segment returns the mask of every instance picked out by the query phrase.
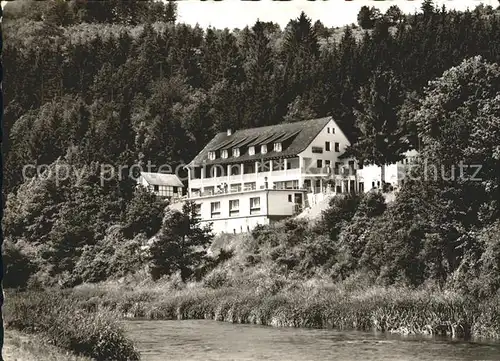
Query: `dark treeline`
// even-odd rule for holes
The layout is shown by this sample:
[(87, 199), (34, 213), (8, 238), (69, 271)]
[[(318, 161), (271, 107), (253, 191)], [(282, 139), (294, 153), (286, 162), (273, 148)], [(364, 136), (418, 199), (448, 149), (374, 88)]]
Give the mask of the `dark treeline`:
[[(448, 167), (462, 161), (485, 165), (482, 183), (415, 182), (404, 188), (394, 207), (369, 217), (358, 213), (358, 221), (342, 231), (326, 221), (319, 232), (330, 237), (313, 239), (311, 247), (326, 249), (321, 240), (328, 239), (335, 256), (325, 256), (336, 268), (335, 277), (346, 277), (362, 266), (391, 282), (401, 277), (415, 285), (432, 276), (441, 282), (459, 269), (467, 274), (487, 246), (474, 237), (498, 219), (499, 179), (494, 170), (498, 169), (498, 95), (500, 52), (500, 16), (495, 10), (481, 6), (468, 13), (435, 8), (429, 0), (418, 14), (403, 16), (377, 16), (364, 31), (355, 26), (332, 30), (302, 14), (283, 29), (272, 23), (258, 22), (241, 30), (203, 29), (175, 22), (176, 4), (132, 1), (51, 1), (43, 3), (24, 0), (17, 8), (5, 9), (4, 30), (5, 105), (6, 161), (5, 184), (7, 199), (5, 234), (13, 243), (11, 255), (21, 258), (31, 253), (44, 279), (57, 274), (79, 274), (82, 280), (98, 280), (116, 272), (106, 263), (111, 257), (121, 272), (128, 272), (138, 245), (165, 226), (162, 203), (141, 192), (134, 192), (129, 178), (99, 184), (99, 165), (104, 163), (119, 166), (149, 162), (174, 166), (190, 161), (218, 131), (289, 122), (331, 114), (355, 143), (351, 150), (358, 158), (377, 164), (397, 159), (408, 147), (418, 147), (426, 158)], [(23, 180), (24, 165), (48, 165), (54, 171), (59, 163), (87, 170), (78, 183), (75, 175), (59, 184), (55, 178)], [(90, 269), (100, 269), (102, 274), (83, 277)], [(410, 273), (412, 262), (420, 262), (417, 274)], [(116, 240), (122, 240), (120, 252), (116, 253)], [(176, 237), (163, 229), (169, 242)], [(383, 264), (390, 257), (398, 261), (390, 265)], [(362, 233), (369, 228), (372, 242)], [(120, 230), (108, 226), (121, 223)], [(350, 223), (352, 215), (341, 219)]]

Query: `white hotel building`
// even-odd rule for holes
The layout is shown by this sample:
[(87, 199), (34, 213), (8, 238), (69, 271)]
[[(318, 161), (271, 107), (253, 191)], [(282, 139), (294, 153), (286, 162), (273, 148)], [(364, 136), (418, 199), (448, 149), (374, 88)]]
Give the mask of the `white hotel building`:
[[(362, 167), (353, 159), (341, 157), (351, 142), (331, 117), (242, 130), (222, 132), (216, 135), (196, 157), (186, 167), (188, 171), (188, 198), (198, 204), (199, 209), (198, 213), (202, 222), (212, 222), (214, 233), (237, 233), (251, 231), (257, 224), (267, 224), (298, 214), (306, 207), (322, 199), (325, 194), (355, 192), (366, 192), (373, 188), (381, 188), (381, 167), (375, 166)], [(400, 186), (408, 160), (391, 165), (384, 166), (386, 182), (394, 186)], [(414, 157), (417, 152), (409, 152), (409, 156)]]

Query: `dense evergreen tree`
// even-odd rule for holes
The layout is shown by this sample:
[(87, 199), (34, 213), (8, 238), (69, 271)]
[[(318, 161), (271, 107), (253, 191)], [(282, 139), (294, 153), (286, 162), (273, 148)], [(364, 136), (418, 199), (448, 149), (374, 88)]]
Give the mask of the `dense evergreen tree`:
[(374, 7), (362, 6), (358, 14), (357, 21), (358, 19), (358, 25), (363, 29), (372, 29), (381, 16), (380, 11), (376, 8)]
[[(361, 161), (370, 164), (382, 165), (395, 162), (401, 159), (402, 152), (405, 150), (404, 135), (402, 132), (404, 129), (399, 118), (399, 110), (404, 101), (403, 97), (404, 91), (401, 85), (392, 72), (378, 70), (373, 75), (367, 85), (362, 87), (360, 91), (359, 104), (359, 108), (355, 113), (357, 117), (357, 128), (361, 131), (357, 141), (351, 148), (351, 154)], [(382, 181), (386, 181), (383, 173), (382, 176)]]
[(191, 202), (187, 202), (183, 207), (182, 212), (174, 211), (169, 211), (165, 216), (162, 228), (160, 232), (149, 249), (150, 264), (150, 271), (153, 278), (157, 279), (165, 275), (170, 275), (179, 271), (183, 282), (194, 272), (197, 267), (200, 267), (205, 256), (205, 250), (209, 245), (213, 237), (210, 226), (200, 226), (196, 213), (195, 205)]

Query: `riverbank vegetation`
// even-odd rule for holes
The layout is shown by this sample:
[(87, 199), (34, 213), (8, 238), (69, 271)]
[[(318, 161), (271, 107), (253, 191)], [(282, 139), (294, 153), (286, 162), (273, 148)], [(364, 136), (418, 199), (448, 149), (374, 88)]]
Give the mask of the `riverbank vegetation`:
[[(158, 12), (157, 3), (143, 1), (136, 9), (143, 24), (131, 20), (131, 14), (118, 6), (122, 2), (24, 1), (27, 8), (8, 17), (8, 3), (2, 25), (5, 38), (3, 57), (6, 72), (5, 101), (6, 208), (2, 226), (5, 234), (5, 286), (19, 291), (6, 294), (6, 327), (39, 333), (58, 345), (97, 358), (114, 353), (133, 360), (137, 353), (112, 321), (114, 311), (123, 316), (158, 318), (206, 318), (286, 326), (359, 328), (401, 332), (421, 332), (497, 338), (499, 306), (500, 166), (500, 17), (496, 9), (480, 6), (468, 13), (436, 9), (429, 0), (421, 13), (400, 17), (360, 18), (369, 31), (346, 27), (337, 42), (330, 39), (334, 31), (302, 14), (282, 30), (277, 24), (260, 22), (241, 30), (203, 29), (175, 23), (175, 4)], [(127, 165), (169, 164), (172, 170), (192, 159), (218, 131), (296, 121), (331, 114), (353, 142), (349, 152), (369, 165), (398, 160), (410, 148), (418, 149), (419, 157), (409, 177), (389, 205), (381, 193), (336, 196), (320, 218), (311, 222), (294, 219), (255, 229), (251, 234), (213, 238), (209, 228), (200, 226), (189, 203), (180, 211), (143, 189), (137, 189)]]
[(418, 289), (399, 286), (374, 286), (371, 280), (355, 277), (340, 283), (332, 283), (329, 278), (275, 277), (274, 270), (254, 269), (252, 278), (248, 274), (234, 282), (232, 286), (210, 287), (204, 284), (184, 284), (175, 278), (154, 283), (143, 282), (141, 286), (135, 281), (129, 284), (123, 283), (87, 284), (62, 292), (63, 296), (71, 299), (77, 308), (93, 313), (103, 309), (111, 310), (121, 317), (157, 320), (205, 319), (228, 322), (285, 327), (330, 328), (349, 330), (378, 331), (405, 334), (444, 335), (451, 337), (482, 339), (499, 339), (500, 329), (497, 320), (500, 314), (500, 299), (496, 297), (480, 301), (460, 292), (429, 287)]
[(50, 344), (41, 338), (19, 332), (11, 329), (6, 332), (3, 348), (3, 358), (9, 360), (36, 361), (91, 361), (91, 358), (75, 355), (67, 351), (65, 352), (58, 348)]
[(8, 301), (5, 305), (5, 325), (8, 330), (12, 329), (39, 336), (50, 345), (99, 361), (129, 361), (140, 360), (139, 355), (130, 340), (125, 337), (124, 332), (118, 322), (116, 314), (102, 308), (97, 312), (87, 312), (79, 307), (78, 303), (58, 292), (41, 292), (32, 291), (23, 293), (7, 293)]

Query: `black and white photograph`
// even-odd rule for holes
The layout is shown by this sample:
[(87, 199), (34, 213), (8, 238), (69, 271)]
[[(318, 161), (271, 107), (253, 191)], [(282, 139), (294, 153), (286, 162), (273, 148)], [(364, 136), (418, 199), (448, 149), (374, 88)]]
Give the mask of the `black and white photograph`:
[(500, 361), (500, 0), (257, 0), (17, 0), (1, 1), (0, 24), (1, 193), (0, 262), (0, 361)]

